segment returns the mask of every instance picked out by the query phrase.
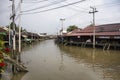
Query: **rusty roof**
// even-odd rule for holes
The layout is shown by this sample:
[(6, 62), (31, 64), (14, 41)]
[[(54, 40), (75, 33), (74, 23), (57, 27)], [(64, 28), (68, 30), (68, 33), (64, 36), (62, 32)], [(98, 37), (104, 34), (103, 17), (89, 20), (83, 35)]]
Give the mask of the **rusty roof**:
[[(95, 31), (96, 31), (95, 35), (101, 35), (105, 36), (106, 35), (110, 36), (117, 35), (115, 36), (120, 36), (120, 23), (115, 23), (117, 24), (108, 24), (95, 26)], [(81, 30), (75, 30), (74, 32), (64, 35), (65, 36), (88, 36), (93, 35), (93, 31), (94, 27), (92, 26), (87, 26), (87, 27)]]
[[(98, 35), (105, 36), (120, 36), (120, 32), (98, 32), (100, 33), (95, 33), (95, 35), (97, 35), (100, 36)], [(74, 33), (72, 34), (67, 34), (63, 36), (92, 36), (94, 34), (92, 33)]]

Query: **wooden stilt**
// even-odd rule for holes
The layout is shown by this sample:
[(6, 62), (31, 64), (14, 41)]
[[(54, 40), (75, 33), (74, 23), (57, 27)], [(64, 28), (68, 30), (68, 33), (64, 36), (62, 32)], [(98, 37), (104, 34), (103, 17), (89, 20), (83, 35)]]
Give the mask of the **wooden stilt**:
[(105, 50), (107, 44), (105, 43), (104, 47), (103, 45), (103, 50)]
[(109, 42), (107, 49), (108, 51), (110, 48), (111, 44)]

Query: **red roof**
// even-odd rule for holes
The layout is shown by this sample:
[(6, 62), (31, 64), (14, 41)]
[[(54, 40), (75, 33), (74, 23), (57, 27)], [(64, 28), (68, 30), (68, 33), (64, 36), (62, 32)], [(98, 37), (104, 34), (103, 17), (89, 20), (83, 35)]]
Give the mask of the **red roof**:
[(103, 31), (101, 32), (105, 31), (108, 32), (106, 31), (111, 32), (120, 31), (120, 23), (115, 23), (117, 24), (108, 24), (96, 26), (98, 29), (96, 31), (98, 32)]
[(77, 33), (78, 31), (78, 33), (83, 29), (79, 28), (77, 29), (75, 29), (69, 33)]
[[(95, 33), (95, 35), (99, 35), (98, 36), (100, 35), (105, 36), (120, 36), (120, 32), (98, 32), (100, 33)], [(92, 33), (74, 33), (72, 34), (67, 34), (63, 36), (92, 36), (94, 34)]]
[[(96, 30), (95, 35), (109, 36), (120, 36), (120, 23), (115, 23), (117, 24), (107, 24), (103, 25), (95, 26), (95, 32)], [(74, 31), (74, 34), (73, 32), (65, 35), (63, 36), (88, 36), (93, 35), (94, 26), (93, 28), (93, 26), (89, 26), (83, 29), (78, 31), (79, 30)]]

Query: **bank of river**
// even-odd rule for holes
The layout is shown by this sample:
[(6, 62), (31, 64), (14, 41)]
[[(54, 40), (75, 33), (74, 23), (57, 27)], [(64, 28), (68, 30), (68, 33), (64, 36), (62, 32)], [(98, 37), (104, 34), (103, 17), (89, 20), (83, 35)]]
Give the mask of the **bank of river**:
[(27, 74), (22, 73), (15, 75), (12, 80), (119, 80), (120, 78), (120, 51), (104, 51), (100, 49), (96, 49), (94, 50), (91, 48), (83, 48), (79, 47), (69, 46), (56, 45), (53, 40), (47, 40), (42, 42), (41, 42), (34, 45), (28, 46), (22, 51), (22, 60), (27, 67), (28, 70), (30, 71), (26, 73)]

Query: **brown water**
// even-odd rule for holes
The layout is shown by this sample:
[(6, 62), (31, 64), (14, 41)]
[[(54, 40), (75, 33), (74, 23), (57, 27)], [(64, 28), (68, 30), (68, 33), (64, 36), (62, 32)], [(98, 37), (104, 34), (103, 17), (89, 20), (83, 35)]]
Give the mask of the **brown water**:
[(120, 51), (104, 51), (100, 49), (96, 49), (94, 50), (91, 48), (83, 48), (79, 47), (69, 46), (56, 45), (53, 40), (47, 40), (25, 48), (23, 52), (22, 53), (22, 60), (25, 64), (26, 65), (29, 72), (25, 74), (20, 73), (22, 74), (15, 75), (13, 79), (11, 80), (120, 80)]

